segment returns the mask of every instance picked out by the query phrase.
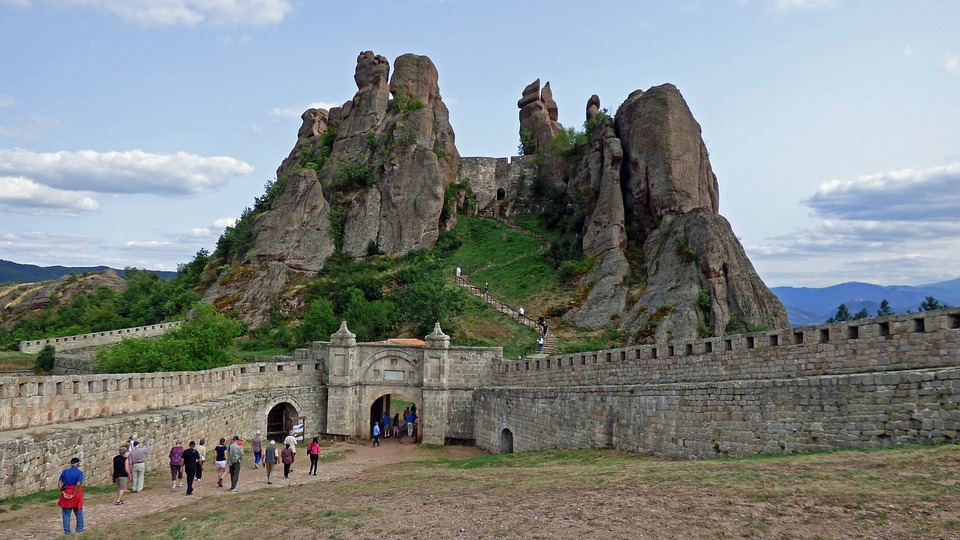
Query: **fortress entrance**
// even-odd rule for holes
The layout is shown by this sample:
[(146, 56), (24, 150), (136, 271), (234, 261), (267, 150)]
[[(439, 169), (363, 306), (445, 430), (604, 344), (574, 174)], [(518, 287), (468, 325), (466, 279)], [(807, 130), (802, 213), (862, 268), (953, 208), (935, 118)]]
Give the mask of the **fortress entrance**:
[(279, 442), (283, 440), (285, 437), (294, 427), (298, 418), (297, 411), (290, 403), (284, 402), (276, 405), (268, 412), (267, 419), (267, 427), (266, 436), (267, 440), (273, 439)]
[[(404, 425), (405, 419), (404, 411), (412, 408), (418, 419), (414, 425), (413, 442), (421, 442), (422, 438), (419, 427), (420, 425), (419, 418), (421, 414), (420, 408), (406, 396), (402, 394), (387, 394), (379, 397), (370, 405), (369, 416), (369, 424), (368, 437), (372, 439), (372, 427), (375, 422), (380, 422), (381, 430), (385, 429), (383, 419), (385, 414), (389, 415), (391, 423), (391, 431), (394, 419), (398, 414), (401, 427), (399, 440), (406, 438), (407, 443), (412, 440), (407, 436), (407, 431)], [(381, 440), (385, 438), (386, 433), (382, 431)]]

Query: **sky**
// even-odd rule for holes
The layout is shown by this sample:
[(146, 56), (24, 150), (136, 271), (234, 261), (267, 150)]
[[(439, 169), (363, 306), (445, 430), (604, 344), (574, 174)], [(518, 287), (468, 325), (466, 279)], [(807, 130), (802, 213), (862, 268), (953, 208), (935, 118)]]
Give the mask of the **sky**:
[(304, 109), (342, 104), (356, 93), (353, 75), (358, 53), (369, 49), (392, 60), (407, 52), (430, 56), (437, 68), (461, 156), (510, 156), (518, 153), (518, 101), (523, 88), (533, 80), (550, 81), (564, 126), (582, 128), (586, 100), (595, 93), (612, 114), (632, 91), (670, 82), (679, 88), (700, 125), (720, 187), (720, 208), (768, 286), (824, 286), (847, 281), (915, 285), (960, 277), (960, 2), (945, 0), (722, 0), (680, 1), (322, 0), (0, 0), (0, 259), (29, 264), (174, 270), (202, 249), (213, 250), (220, 234), (260, 195), (294, 145)]

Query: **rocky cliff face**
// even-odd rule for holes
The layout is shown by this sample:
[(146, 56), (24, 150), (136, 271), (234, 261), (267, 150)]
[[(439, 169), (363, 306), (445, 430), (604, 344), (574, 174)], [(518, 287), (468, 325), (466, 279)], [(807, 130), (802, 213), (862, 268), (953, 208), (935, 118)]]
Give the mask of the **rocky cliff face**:
[(783, 306), (758, 276), (727, 221), (719, 213), (719, 190), (698, 125), (679, 91), (670, 84), (632, 93), (618, 109), (615, 121), (599, 112), (599, 99), (593, 95), (587, 103), (587, 124), (593, 126), (586, 156), (580, 163), (580, 175), (567, 185), (568, 196), (586, 192), (588, 204), (582, 232), (584, 255), (597, 261), (581, 282), (590, 288), (585, 300), (566, 316), (578, 327), (591, 329), (618, 326), (626, 331), (631, 342), (660, 342), (697, 338), (760, 327), (779, 328), (789, 327)]
[(527, 156), (513, 161), (478, 158), (461, 162), (447, 110), (439, 91), (437, 70), (428, 57), (406, 54), (395, 59), (393, 73), (388, 59), (368, 51), (359, 54), (354, 77), (358, 90), (352, 100), (330, 110), (306, 110), (295, 147), (278, 169), (277, 180), (252, 216), (252, 242), (240, 253), (230, 252), (230, 269), (219, 275), (204, 297), (220, 308), (234, 311), (255, 327), (266, 321), (272, 306), (291, 313), (301, 308), (297, 284), (320, 271), (337, 250), (360, 258), (374, 252), (399, 253), (435, 244), (440, 231), (445, 189), (458, 179), (470, 178), (470, 186), (481, 206), (505, 216), (514, 212), (538, 213), (546, 209), (564, 217), (566, 238), (578, 237), (585, 257), (594, 263), (581, 279), (582, 301), (565, 316), (575, 326), (588, 329), (622, 327), (633, 343), (690, 339), (758, 326), (787, 327), (786, 311), (758, 277), (727, 222), (719, 213), (719, 189), (696, 121), (676, 87), (664, 85), (632, 93), (611, 118), (593, 95), (586, 105), (587, 137), (585, 142), (561, 127), (549, 82), (541, 88), (539, 79), (525, 88), (518, 103), (521, 139)]
[(296, 145), (277, 171), (276, 195), (268, 209), (255, 217), (253, 246), (207, 292), (204, 299), (239, 313), (256, 327), (265, 321), (271, 307), (279, 300), (283, 307), (296, 309), (297, 294), (286, 294), (301, 280), (318, 272), (337, 249), (361, 258), (371, 252), (402, 253), (412, 249), (432, 246), (438, 237), (445, 188), (455, 180), (460, 160), (447, 109), (439, 93), (438, 72), (429, 57), (407, 54), (397, 57), (392, 78), (388, 60), (369, 51), (359, 54), (354, 77), (358, 89), (352, 100), (330, 110), (312, 109), (305, 112)]

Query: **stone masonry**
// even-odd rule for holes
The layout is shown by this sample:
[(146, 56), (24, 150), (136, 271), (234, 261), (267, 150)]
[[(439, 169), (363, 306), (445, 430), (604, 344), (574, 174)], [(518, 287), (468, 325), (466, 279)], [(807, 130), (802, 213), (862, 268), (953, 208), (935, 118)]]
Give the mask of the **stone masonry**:
[(475, 440), (477, 445), (494, 452), (565, 448), (614, 448), (688, 459), (921, 443), (955, 443), (960, 425), (960, 308), (752, 334), (543, 357), (518, 362), (504, 359), (500, 348), (452, 347), (438, 326), (421, 345), (357, 342), (345, 325), (329, 340), (295, 352), (295, 356), (198, 372), (139, 374), (0, 377), (0, 497), (25, 494), (54, 485), (57, 472), (75, 455), (80, 456), (93, 484), (106, 483), (106, 465), (120, 444), (134, 431), (154, 447), (150, 468), (164, 468), (166, 452), (175, 440), (207, 438), (209, 449), (218, 437), (246, 436), (266, 426), (268, 413), (280, 404), (306, 419), (307, 431), (368, 438), (371, 406), (385, 395), (397, 395), (418, 404), (423, 442), (443, 444), (450, 440)]
[(684, 458), (705, 458), (877, 446), (902, 443), (955, 443), (960, 421), (960, 310), (944, 310), (737, 336), (558, 356), (520, 362), (502, 361), (495, 369), (491, 385), (477, 392), (476, 444), (491, 451), (519, 451), (552, 448), (616, 448)]

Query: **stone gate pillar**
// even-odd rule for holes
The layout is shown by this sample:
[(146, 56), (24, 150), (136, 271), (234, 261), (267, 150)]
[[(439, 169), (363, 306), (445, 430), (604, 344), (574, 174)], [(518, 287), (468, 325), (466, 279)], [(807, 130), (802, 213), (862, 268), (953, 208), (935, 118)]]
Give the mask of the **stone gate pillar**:
[(356, 382), (357, 362), (358, 364), (356, 335), (348, 330), (346, 321), (342, 321), (340, 329), (335, 333), (331, 335), (327, 368), (328, 370), (327, 429), (328, 433), (348, 436), (355, 435), (357, 430), (355, 411), (357, 407), (358, 395)]
[(423, 411), (421, 421), (424, 435), (422, 442), (430, 444), (443, 445), (447, 431), (447, 422), (449, 403), (448, 395), (449, 359), (450, 338), (443, 333), (437, 321), (433, 332), (425, 337), (425, 344), (423, 374)]

